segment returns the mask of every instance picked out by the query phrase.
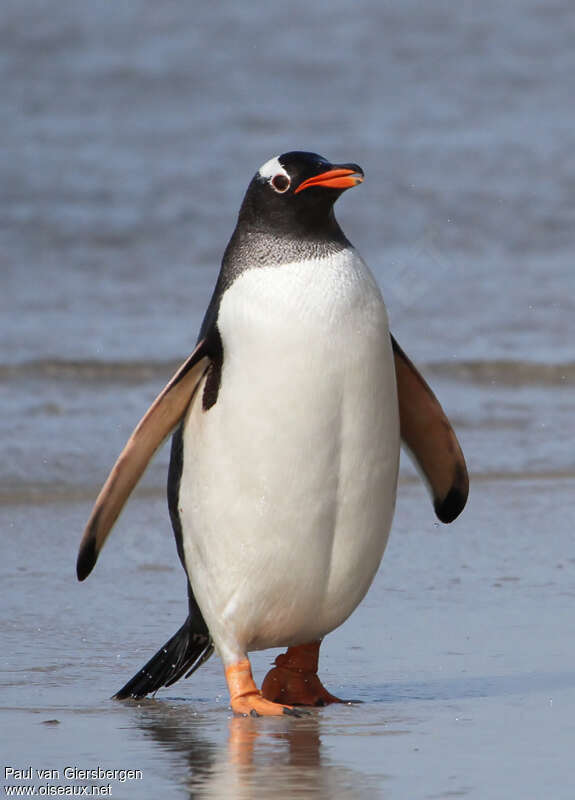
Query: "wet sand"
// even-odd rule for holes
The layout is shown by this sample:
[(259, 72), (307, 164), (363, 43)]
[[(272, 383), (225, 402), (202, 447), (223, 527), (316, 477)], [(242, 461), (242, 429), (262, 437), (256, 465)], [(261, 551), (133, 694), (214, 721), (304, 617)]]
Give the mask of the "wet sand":
[[(575, 734), (575, 643), (571, 609), (575, 598), (571, 529), (565, 518), (574, 480), (522, 480), (476, 481), (466, 514), (449, 528), (435, 524), (426, 492), (416, 483), (404, 482), (390, 545), (375, 583), (361, 607), (340, 630), (327, 637), (322, 650), (321, 673), (331, 691), (362, 703), (316, 710), (304, 719), (256, 720), (231, 717), (220, 661), (215, 657), (194, 676), (143, 702), (120, 703), (107, 699), (183, 621), (185, 585), (167, 526), (163, 498), (133, 500), (93, 574), (85, 584), (74, 586), (74, 554), (87, 505), (59, 503), (2, 507), (2, 582), (4, 599), (1, 727), (4, 732), (3, 759), (12, 767), (141, 769), (142, 780), (92, 782), (112, 786), (112, 797), (295, 797), (326, 798), (571, 797), (572, 746)], [(261, 680), (274, 652), (254, 654), (255, 673)]]

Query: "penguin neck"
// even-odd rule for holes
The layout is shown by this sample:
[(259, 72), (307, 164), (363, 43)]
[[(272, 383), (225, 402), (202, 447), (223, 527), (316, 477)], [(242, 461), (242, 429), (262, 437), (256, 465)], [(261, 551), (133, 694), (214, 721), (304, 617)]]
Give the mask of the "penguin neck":
[(316, 224), (312, 226), (303, 224), (295, 229), (279, 226), (272, 229), (246, 223), (241, 216), (224, 254), (222, 262), (222, 273), (226, 273), (233, 279), (241, 272), (247, 269), (268, 266), (279, 266), (286, 263), (324, 258), (351, 247), (339, 225), (332, 210), (327, 218), (320, 225)]

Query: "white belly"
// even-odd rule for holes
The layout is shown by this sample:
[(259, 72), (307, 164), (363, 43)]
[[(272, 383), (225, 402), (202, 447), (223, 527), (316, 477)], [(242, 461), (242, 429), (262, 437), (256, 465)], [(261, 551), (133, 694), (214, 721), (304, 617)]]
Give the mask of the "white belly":
[(217, 404), (203, 412), (200, 390), (188, 412), (184, 429), (184, 460), (179, 502), (187, 568), (196, 597), (223, 660), (234, 660), (250, 650), (317, 640), (342, 623), (362, 600), (376, 572), (386, 544), (394, 510), (399, 451), (399, 428), (394, 367), (384, 303), (368, 269), (353, 250), (318, 262), (302, 262), (244, 272), (223, 295), (218, 321), (225, 354)]

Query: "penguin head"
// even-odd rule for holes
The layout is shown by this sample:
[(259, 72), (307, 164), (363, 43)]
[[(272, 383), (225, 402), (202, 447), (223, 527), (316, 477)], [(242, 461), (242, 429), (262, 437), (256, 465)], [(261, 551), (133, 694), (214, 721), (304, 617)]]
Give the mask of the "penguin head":
[(331, 224), (336, 225), (333, 213), (333, 205), (342, 192), (362, 182), (364, 177), (362, 169), (355, 163), (333, 164), (318, 154), (299, 151), (293, 151), (270, 159), (258, 171), (249, 185), (240, 212), (240, 222), (245, 226), (273, 232), (290, 234), (298, 236), (313, 235)]

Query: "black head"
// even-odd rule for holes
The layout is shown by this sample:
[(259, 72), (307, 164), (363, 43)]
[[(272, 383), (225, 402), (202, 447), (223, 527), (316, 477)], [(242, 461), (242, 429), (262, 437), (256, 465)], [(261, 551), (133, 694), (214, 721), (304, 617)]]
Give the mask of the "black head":
[(260, 168), (249, 185), (239, 214), (239, 224), (242, 228), (269, 232), (278, 235), (289, 235), (301, 238), (313, 238), (317, 235), (325, 235), (326, 229), (333, 228), (334, 233), (339, 230), (333, 214), (333, 205), (344, 190), (363, 182), (363, 172), (359, 166), (353, 163), (333, 164), (317, 154), (299, 151), (292, 151), (271, 159)]

